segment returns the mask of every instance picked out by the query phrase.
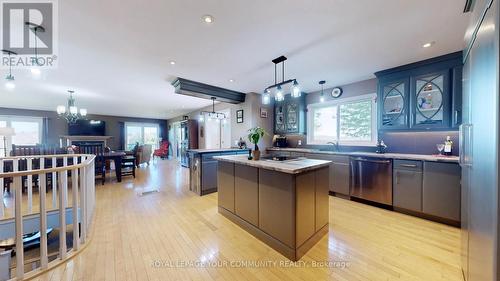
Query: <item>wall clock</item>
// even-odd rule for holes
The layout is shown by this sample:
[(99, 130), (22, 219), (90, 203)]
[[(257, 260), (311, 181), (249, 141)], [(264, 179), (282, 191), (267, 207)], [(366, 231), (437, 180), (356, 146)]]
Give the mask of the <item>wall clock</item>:
[(336, 87), (332, 89), (331, 96), (334, 98), (339, 98), (342, 94), (343, 93), (342, 88), (338, 87)]

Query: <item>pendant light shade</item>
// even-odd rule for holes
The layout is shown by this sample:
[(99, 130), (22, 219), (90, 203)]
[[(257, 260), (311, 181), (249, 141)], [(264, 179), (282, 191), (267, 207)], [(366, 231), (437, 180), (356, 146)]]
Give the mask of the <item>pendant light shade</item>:
[(319, 83), (321, 86), (320, 98), (320, 102), (323, 103), (325, 101), (324, 92), (324, 85), (326, 82), (325, 80), (321, 80), (320, 82), (319, 80)]
[(297, 98), (301, 96), (301, 92), (298, 82), (295, 80), (291, 88), (291, 95), (293, 98)]
[(280, 102), (284, 100), (283, 90), (282, 89), (280, 85), (279, 84), (276, 88), (275, 96), (275, 100), (278, 102)]

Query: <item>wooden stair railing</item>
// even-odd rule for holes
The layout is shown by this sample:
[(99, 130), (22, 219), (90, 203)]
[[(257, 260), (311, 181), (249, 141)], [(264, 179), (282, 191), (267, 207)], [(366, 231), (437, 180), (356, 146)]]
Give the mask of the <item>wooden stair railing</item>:
[[(38, 176), (39, 196), (39, 220), (40, 242), (40, 267), (27, 273), (23, 271), (25, 266), (16, 266), (15, 277), (21, 281), (26, 275), (38, 270), (45, 270), (49, 268), (47, 238), (47, 208), (46, 204), (47, 174), (52, 174), (52, 207), (58, 211), (59, 241), (59, 260), (65, 260), (69, 252), (66, 245), (66, 234), (67, 224), (66, 219), (68, 203), (68, 172), (71, 172), (71, 196), (72, 200), (71, 221), (73, 232), (73, 247), (71, 251), (76, 251), (86, 242), (94, 211), (95, 201), (95, 184), (94, 175), (95, 155), (85, 154), (58, 154), (56, 155), (37, 155), (0, 158), (0, 218), (4, 217), (5, 213), (4, 198), (4, 179), (12, 179), (12, 190), (14, 197), (13, 213), (15, 222), (15, 248), (17, 265), (24, 265), (24, 258), (23, 235), (28, 233), (23, 232), (22, 195), (22, 179), (27, 177), (27, 210), (29, 214), (33, 214), (33, 203), (32, 182), (33, 176)], [(12, 165), (12, 172), (3, 172), (6, 164)], [(26, 170), (19, 170), (20, 163), (26, 163)], [(38, 163), (38, 169), (33, 169), (34, 160)], [(62, 166), (57, 166), (58, 159), (62, 159)], [(45, 168), (45, 163), (51, 163), (51, 168)], [(70, 158), (71, 165), (67, 164)], [(1, 241), (6, 237), (0, 237)]]

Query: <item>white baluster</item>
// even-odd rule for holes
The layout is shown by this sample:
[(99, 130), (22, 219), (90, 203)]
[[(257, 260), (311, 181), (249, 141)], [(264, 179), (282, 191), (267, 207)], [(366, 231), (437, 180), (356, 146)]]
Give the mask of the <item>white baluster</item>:
[[(0, 218), (3, 218), (4, 214), (4, 178), (0, 178), (0, 214)], [(4, 173), (4, 160), (0, 159), (0, 173)]]
[[(42, 270), (47, 269), (48, 265), (48, 261), (47, 238), (47, 224), (46, 201), (46, 173), (42, 173), (37, 176), (39, 176), (40, 213), (40, 236), (41, 234), (40, 241), (40, 262)], [(40, 170), (43, 170), (45, 167), (45, 159), (40, 157)]]
[[(86, 241), (87, 229), (87, 204), (86, 200), (87, 184), (87, 167), (85, 166), (81, 168), (81, 186), (80, 190), (81, 194), (81, 233), (81, 242), (83, 245)], [(82, 157), (82, 162), (85, 161)]]
[[(52, 172), (52, 204), (53, 208), (56, 208), (57, 206), (57, 172)], [(55, 168), (57, 165), (57, 157), (52, 157), (52, 168)]]
[[(59, 229), (59, 242), (60, 246), (59, 248), (60, 256), (61, 261), (66, 258), (67, 251), (66, 238), (66, 212), (67, 200), (66, 202), (67, 194), (67, 172), (68, 171), (64, 170), (59, 172)], [(67, 158), (63, 156), (63, 166), (66, 166), (67, 162)]]
[[(72, 175), (72, 198), (73, 206), (72, 204), (73, 210), (73, 225), (72, 223), (73, 231), (73, 248), (74, 250), (78, 250), (80, 245), (79, 244), (79, 236), (78, 209), (78, 191), (78, 169), (73, 169), (71, 173)], [(78, 159), (77, 157), (73, 157), (73, 165), (77, 165), (78, 163)]]
[[(15, 213), (14, 211), (15, 219), (16, 245), (16, 273), (17, 279), (23, 279), (24, 275), (24, 258), (23, 235), (23, 226), (22, 203), (22, 180), (20, 176), (13, 178), (13, 184), (15, 200)], [(18, 159), (13, 159), (13, 170), (14, 172), (18, 171)]]
[[(31, 213), (32, 211), (33, 204), (32, 193), (33, 186), (32, 185), (32, 175), (28, 175), (27, 178), (27, 184), (28, 202), (28, 213)], [(27, 170), (30, 171), (32, 170), (32, 158), (27, 158)]]

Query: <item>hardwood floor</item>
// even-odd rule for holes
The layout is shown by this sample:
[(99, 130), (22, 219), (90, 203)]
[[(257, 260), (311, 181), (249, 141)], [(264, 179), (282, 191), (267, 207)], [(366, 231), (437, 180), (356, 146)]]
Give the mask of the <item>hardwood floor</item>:
[[(294, 264), (217, 213), (217, 195), (198, 196), (188, 190), (188, 169), (179, 167), (174, 161), (160, 161), (138, 170), (138, 178), (124, 178), (123, 183), (109, 183), (103, 186), (97, 185), (97, 203), (93, 238), (89, 246), (79, 255), (65, 264), (35, 279), (38, 280), (350, 280), (462, 280), (459, 251), (460, 245), (460, 231), (456, 228), (341, 199), (330, 196), (330, 232), (298, 262)], [(138, 192), (145, 188), (159, 188), (161, 192), (140, 196)], [(197, 266), (196, 262), (212, 263), (209, 266)], [(330, 267), (320, 264), (330, 262)]]

